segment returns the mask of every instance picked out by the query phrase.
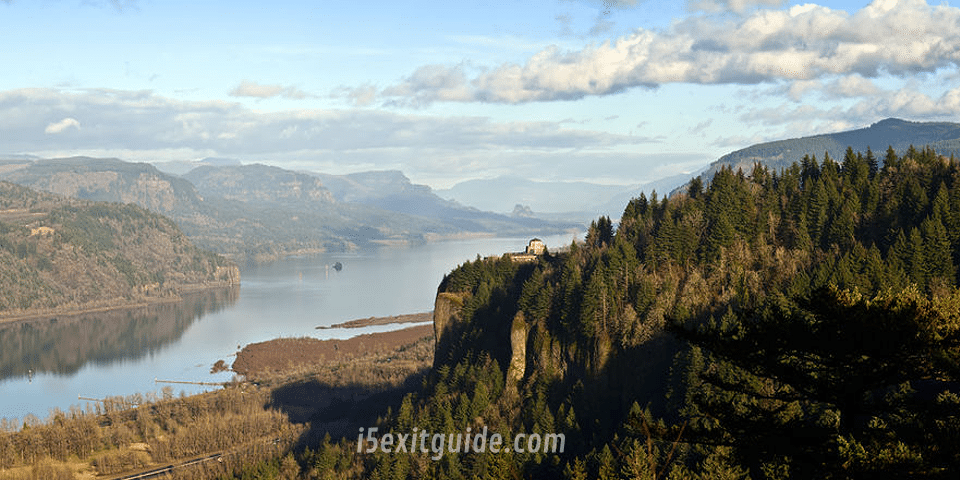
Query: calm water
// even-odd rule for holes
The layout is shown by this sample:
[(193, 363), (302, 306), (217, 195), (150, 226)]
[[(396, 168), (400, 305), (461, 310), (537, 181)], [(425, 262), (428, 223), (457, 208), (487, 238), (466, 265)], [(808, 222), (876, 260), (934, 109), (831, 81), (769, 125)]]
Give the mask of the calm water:
[[(407, 248), (384, 248), (370, 252), (287, 259), (267, 265), (245, 268), (240, 288), (211, 291), (188, 297), (185, 301), (132, 310), (0, 325), (0, 418), (20, 419), (29, 414), (45, 419), (52, 409), (86, 405), (77, 396), (93, 398), (159, 391), (164, 386), (153, 380), (222, 381), (231, 379), (232, 373), (209, 374), (212, 364), (221, 358), (231, 364), (239, 346), (278, 337), (346, 338), (357, 334), (391, 330), (397, 326), (318, 330), (314, 328), (359, 318), (431, 311), (437, 287), (444, 274), (466, 261), (483, 256), (523, 250), (527, 238), (496, 238), (442, 242)], [(549, 249), (568, 245), (575, 235), (543, 237)], [(173, 385), (176, 391), (195, 392), (204, 387)], [(330, 265), (341, 261), (344, 270), (337, 272)]]

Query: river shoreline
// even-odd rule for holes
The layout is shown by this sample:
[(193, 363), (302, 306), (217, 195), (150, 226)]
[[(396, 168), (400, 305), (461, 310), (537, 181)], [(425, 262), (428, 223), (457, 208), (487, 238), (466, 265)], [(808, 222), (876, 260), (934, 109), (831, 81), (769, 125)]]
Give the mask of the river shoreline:
[(382, 317), (371, 317), (343, 322), (327, 326), (319, 326), (315, 329), (322, 330), (344, 328), (359, 328), (393, 324), (420, 323), (431, 322), (433, 319), (433, 311), (410, 314), (405, 314)]
[(0, 312), (0, 324), (12, 323), (63, 317), (70, 317), (130, 309), (130, 310), (165, 304), (175, 303), (183, 301), (184, 297), (213, 290), (235, 288), (239, 288), (239, 283), (218, 283), (214, 284), (184, 285), (176, 295), (157, 297), (142, 297), (138, 299), (117, 303), (107, 301), (99, 302), (91, 302), (91, 305), (73, 308), (61, 308), (39, 309), (17, 312)]
[[(236, 373), (248, 378), (270, 374), (275, 374), (308, 366), (336, 362), (345, 362), (369, 356), (379, 355), (392, 352), (434, 335), (432, 324), (414, 326), (387, 332), (363, 334), (346, 339), (336, 339), (322, 340), (310, 337), (288, 338), (278, 338), (246, 345), (237, 354), (231, 368)], [(396, 317), (383, 317), (371, 319), (361, 319), (353, 322), (383, 321), (375, 324), (396, 323), (389, 320)]]

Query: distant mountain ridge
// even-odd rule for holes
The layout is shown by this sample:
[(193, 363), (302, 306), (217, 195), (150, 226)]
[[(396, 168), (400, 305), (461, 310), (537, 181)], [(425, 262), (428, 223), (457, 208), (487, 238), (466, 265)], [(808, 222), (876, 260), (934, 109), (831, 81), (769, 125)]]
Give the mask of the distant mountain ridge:
[(385, 170), (383, 171), (372, 171), (341, 175), (308, 172), (321, 180), (338, 201), (363, 203), (379, 198), (401, 194), (428, 195), (433, 193), (429, 186), (413, 184), (408, 177), (398, 170)]
[[(428, 186), (413, 183), (401, 171), (390, 171), (373, 171), (342, 175), (316, 174), (331, 190), (337, 200), (362, 204), (381, 209), (404, 214), (440, 219), (447, 223), (468, 231), (499, 231), (511, 234), (520, 234), (526, 231), (553, 231), (575, 229), (580, 226), (567, 219), (554, 221), (546, 220), (533, 215), (515, 216), (464, 205), (460, 202), (442, 198)], [(488, 196), (498, 196), (488, 191)]]
[(267, 261), (285, 255), (349, 249), (387, 243), (419, 243), (430, 239), (468, 235), (535, 235), (581, 228), (578, 224), (525, 218), (520, 219), (476, 210), (439, 198), (426, 186), (413, 184), (400, 172), (371, 172), (342, 176), (298, 172), (261, 164), (239, 165), (233, 162), (207, 162), (180, 177), (162, 172), (150, 164), (84, 157), (45, 160), (18, 159), (0, 165), (0, 178), (34, 188), (81, 199), (134, 203), (174, 219), (188, 236), (200, 246), (242, 260)]
[(552, 218), (567, 218), (588, 222), (602, 215), (619, 218), (625, 204), (632, 198), (639, 196), (641, 192), (649, 194), (655, 190), (664, 194), (683, 184), (691, 175), (681, 174), (638, 185), (607, 185), (588, 182), (540, 181), (510, 176), (470, 180), (458, 183), (451, 188), (437, 191), (437, 195), (485, 210), (510, 213), (517, 205), (528, 208), (536, 215)]
[[(615, 195), (637, 188), (631, 185), (604, 185), (586, 182), (573, 182), (539, 181), (513, 176), (500, 176), (494, 178), (469, 180), (457, 183), (451, 188), (437, 191), (438, 195), (485, 210), (500, 212), (509, 212), (518, 204), (529, 206), (535, 212), (566, 212), (590, 210), (597, 207)], [(496, 195), (490, 194), (497, 191)]]
[(194, 209), (202, 200), (193, 186), (187, 181), (175, 176), (164, 174), (148, 163), (133, 163), (111, 158), (70, 157), (55, 159), (40, 159), (26, 164), (21, 168), (5, 172), (2, 177), (6, 180), (33, 188), (75, 198), (136, 204), (153, 211), (165, 214)]
[(330, 204), (334, 202), (334, 197), (318, 178), (305, 174), (295, 172), (277, 167), (260, 164), (254, 164), (243, 166), (201, 166), (181, 176), (194, 185), (198, 191), (216, 195), (225, 199), (243, 202), (261, 202), (279, 205), (299, 205), (304, 202), (316, 202), (322, 204)]
[(914, 122), (893, 118), (889, 118), (875, 123), (866, 128), (756, 144), (727, 154), (712, 163), (703, 175), (703, 179), (709, 181), (721, 167), (728, 166), (735, 171), (739, 168), (747, 173), (758, 162), (775, 171), (788, 167), (795, 162), (800, 162), (805, 155), (816, 156), (818, 161), (822, 161), (826, 152), (834, 159), (841, 159), (847, 148), (851, 147), (854, 151), (865, 152), (868, 147), (879, 157), (891, 146), (898, 152), (904, 152), (912, 145), (918, 148), (929, 146), (944, 156), (960, 156), (960, 123), (942, 122)]

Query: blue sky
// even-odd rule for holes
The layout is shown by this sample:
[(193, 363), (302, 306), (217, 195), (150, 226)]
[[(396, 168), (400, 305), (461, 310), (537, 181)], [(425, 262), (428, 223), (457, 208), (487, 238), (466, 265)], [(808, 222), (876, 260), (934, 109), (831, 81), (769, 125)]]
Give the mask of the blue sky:
[(515, 174), (536, 179), (635, 184), (698, 169), (723, 154), (758, 142), (865, 126), (890, 116), (920, 121), (960, 121), (960, 9), (945, 2), (929, 4), (922, 1), (830, 2), (800, 5), (772, 0), (608, 1), (376, 2), (215, 2), (140, 0), (0, 0), (0, 24), (7, 48), (0, 50), (0, 154), (113, 156), (132, 161), (187, 161), (212, 156), (332, 173), (399, 168), (417, 182), (443, 189), (460, 180)]

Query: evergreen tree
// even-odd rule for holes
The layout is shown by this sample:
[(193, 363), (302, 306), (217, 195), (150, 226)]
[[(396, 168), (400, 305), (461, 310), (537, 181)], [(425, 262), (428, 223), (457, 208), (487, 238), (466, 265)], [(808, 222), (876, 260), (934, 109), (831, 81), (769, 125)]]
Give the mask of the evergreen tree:
[[(772, 298), (762, 309), (738, 315), (726, 315), (724, 321), (708, 330), (677, 329), (681, 335), (705, 349), (726, 368), (700, 377), (715, 389), (712, 396), (702, 397), (701, 403), (719, 422), (722, 430), (709, 434), (735, 446), (738, 457), (758, 475), (765, 463), (789, 456), (792, 475), (858, 477), (874, 470), (911, 472), (915, 475), (934, 476), (960, 457), (960, 447), (929, 444), (927, 432), (915, 428), (921, 425), (940, 432), (957, 421), (958, 413), (924, 401), (918, 387), (930, 392), (947, 392), (960, 378), (960, 340), (960, 291), (942, 299), (927, 299), (914, 289), (865, 299), (857, 294), (833, 289), (821, 289), (806, 299), (790, 300), (780, 296)], [(907, 455), (881, 455), (865, 465), (859, 448), (878, 453), (899, 449)], [(910, 386), (900, 395), (891, 394), (906, 385)], [(832, 441), (839, 436), (845, 440), (839, 445)], [(876, 421), (885, 432), (877, 432)]]
[(868, 166), (870, 178), (872, 178), (879, 172), (879, 167), (877, 159), (869, 146), (868, 145), (865, 160)]
[(612, 222), (609, 217), (601, 216), (599, 219), (591, 223), (587, 236), (587, 244), (597, 248), (601, 248), (610, 244), (613, 238), (613, 229)]
[(953, 248), (948, 237), (947, 232), (938, 215), (932, 215), (921, 223), (920, 231), (923, 241), (922, 265), (919, 270), (924, 279), (938, 279), (949, 284), (955, 282), (956, 270), (953, 261), (954, 257)]
[(883, 169), (888, 170), (898, 165), (899, 159), (895, 151), (892, 146), (888, 146), (884, 160)]
[(690, 180), (688, 188), (688, 194), (691, 199), (698, 199), (702, 195), (703, 191), (703, 182), (700, 176), (695, 176)]
[(806, 217), (809, 229), (809, 235), (814, 245), (817, 246), (821, 245), (823, 234), (824, 236), (828, 213), (829, 201), (824, 182), (818, 179), (813, 181), (807, 204), (807, 213)]

